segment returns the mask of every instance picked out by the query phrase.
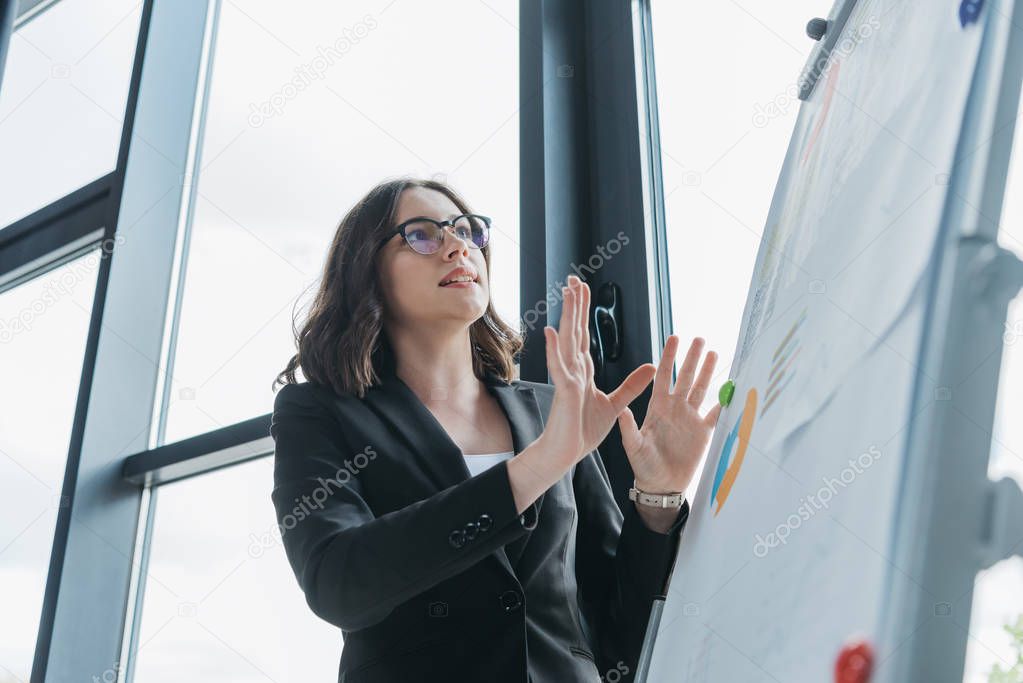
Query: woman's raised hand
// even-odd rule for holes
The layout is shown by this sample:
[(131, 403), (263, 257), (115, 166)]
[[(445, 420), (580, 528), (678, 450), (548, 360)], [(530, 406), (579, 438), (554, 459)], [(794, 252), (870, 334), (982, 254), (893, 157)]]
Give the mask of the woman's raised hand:
[(657, 369), (653, 390), (642, 428), (638, 427), (631, 410), (626, 409), (618, 416), (622, 435), (622, 443), (635, 477), (636, 487), (644, 491), (661, 492), (685, 491), (695, 474), (701, 457), (711, 437), (722, 407), (717, 401), (705, 414), (700, 415), (700, 407), (707, 394), (717, 359), (717, 353), (710, 350), (699, 364), (705, 341), (700, 337), (694, 338), (672, 388), (672, 372), (680, 340), (672, 333), (668, 339)]
[(594, 368), (590, 353), (589, 318), (590, 293), (588, 285), (572, 274), (568, 279), (568, 286), (562, 288), (564, 299), (558, 331), (548, 325), (544, 327), (547, 365), (555, 391), (547, 423), (541, 438), (551, 449), (573, 464), (593, 450), (605, 439), (618, 417), (652, 380), (658, 368), (649, 362), (637, 367), (612, 393), (607, 394), (596, 387), (593, 380)]

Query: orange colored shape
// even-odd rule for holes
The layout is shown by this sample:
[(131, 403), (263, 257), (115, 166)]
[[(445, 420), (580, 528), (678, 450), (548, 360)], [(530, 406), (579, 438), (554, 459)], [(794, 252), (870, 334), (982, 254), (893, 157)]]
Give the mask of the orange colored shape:
[(720, 512), (741, 467), (750, 439), (756, 413), (757, 399), (757, 389), (753, 388), (749, 390), (744, 408), (737, 438), (738, 442), (734, 459), (729, 465), (723, 477), (717, 492), (716, 500), (718, 504), (714, 512), (715, 516)]

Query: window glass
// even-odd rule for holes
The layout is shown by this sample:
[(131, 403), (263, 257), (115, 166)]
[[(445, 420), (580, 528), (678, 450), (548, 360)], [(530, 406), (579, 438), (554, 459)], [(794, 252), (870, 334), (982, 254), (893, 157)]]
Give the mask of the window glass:
[(4, 602), (0, 630), (0, 680), (29, 681), (57, 517), (62, 500), (61, 495), (90, 319), (100, 254), (97, 250), (0, 294), (0, 376), (3, 380), (0, 396), (0, 581)]
[(19, 27), (11, 36), (0, 98), (0, 229), (115, 169), (140, 21), (142, 3), (137, 0), (62, 0)]
[(145, 590), (134, 680), (144, 683), (175, 683), (184, 680), (248, 683), (333, 680), (339, 664), (342, 642), (340, 630), (310, 612), (286, 558), (270, 499), (273, 459), (267, 457), (159, 487)]
[(494, 7), (468, 0), (441, 4), (398, 2), (222, 3), (194, 203), (195, 209), (168, 418), (167, 439), (173, 441), (269, 412), (273, 398), (271, 383), (293, 353), (292, 318), (297, 296), (303, 309), (309, 301), (336, 227), (349, 207), (379, 180), (406, 174), (445, 178), (461, 192), (475, 211), (492, 217), (492, 295), (499, 313), (515, 328), (518, 315), (518, 40), (516, 3)]
[[(767, 5), (746, 0), (693, 6), (666, 0), (651, 0), (652, 21), (673, 327), (681, 342), (680, 357), (694, 336), (701, 336), (720, 355), (707, 405), (716, 398), (717, 387), (728, 378), (759, 243), (783, 160), (799, 109), (796, 81), (815, 44), (804, 31), (809, 18), (827, 15), (832, 0), (801, 0)], [(695, 477), (688, 495), (694, 495), (697, 482)]]

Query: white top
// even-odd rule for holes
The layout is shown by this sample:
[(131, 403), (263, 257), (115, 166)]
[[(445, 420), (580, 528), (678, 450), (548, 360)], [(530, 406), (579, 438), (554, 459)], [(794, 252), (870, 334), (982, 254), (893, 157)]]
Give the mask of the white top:
[(462, 454), (471, 476), (475, 476), (495, 465), (514, 456), (514, 451), (479, 454)]

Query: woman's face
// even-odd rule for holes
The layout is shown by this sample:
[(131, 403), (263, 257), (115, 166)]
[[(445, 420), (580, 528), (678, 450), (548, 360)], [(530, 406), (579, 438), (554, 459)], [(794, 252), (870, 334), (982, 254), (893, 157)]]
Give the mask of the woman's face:
[[(402, 326), (429, 326), (448, 321), (459, 323), (467, 327), (483, 316), (489, 301), (489, 283), (485, 260), (481, 250), (470, 246), (446, 230), (443, 246), (432, 254), (424, 255), (411, 249), (400, 234), (395, 234), (378, 254), (378, 270), (384, 295), (387, 316)], [(442, 221), (462, 213), (454, 202), (441, 192), (414, 186), (403, 191), (400, 197), (395, 226), (416, 217), (427, 217)], [(441, 282), (457, 267), (466, 267), (479, 277), (477, 281), (453, 286), (440, 286)]]

